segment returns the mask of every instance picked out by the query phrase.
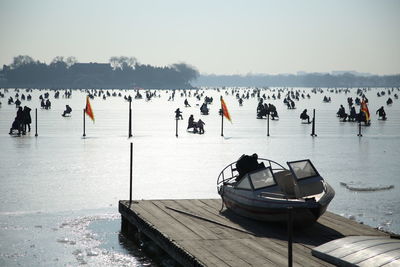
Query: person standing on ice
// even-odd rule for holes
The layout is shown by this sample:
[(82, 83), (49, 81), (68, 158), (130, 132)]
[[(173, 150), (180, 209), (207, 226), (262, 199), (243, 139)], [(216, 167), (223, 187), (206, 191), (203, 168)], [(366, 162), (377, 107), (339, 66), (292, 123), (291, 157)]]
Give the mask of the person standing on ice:
[(51, 103), (49, 99), (47, 99), (45, 105), (45, 109), (50, 109), (51, 107)]
[(33, 122), (32, 121), (30, 113), (31, 109), (29, 107), (25, 106), (22, 112), (22, 118), (23, 130), (23, 134), (25, 134), (27, 130), (27, 127), (29, 132), (31, 131), (31, 126), (29, 125)]
[(205, 124), (200, 118), (198, 122), (197, 121), (197, 126), (199, 130), (199, 134), (204, 134), (204, 126)]
[(21, 125), (23, 122), (23, 108), (21, 107), (19, 107), (17, 111), (17, 115), (16, 113), (17, 119), (20, 123)]

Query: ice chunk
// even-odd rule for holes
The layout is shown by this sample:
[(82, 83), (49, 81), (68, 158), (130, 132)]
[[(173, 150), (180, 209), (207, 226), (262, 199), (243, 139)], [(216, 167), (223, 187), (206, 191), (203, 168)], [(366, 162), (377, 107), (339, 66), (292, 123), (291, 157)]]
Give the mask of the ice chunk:
[(361, 183), (357, 184), (350, 182), (351, 183), (340, 182), (340, 186), (341, 185), (345, 187), (349, 190), (353, 191), (366, 192), (371, 192), (385, 190), (389, 190), (394, 188), (394, 185), (369, 185)]

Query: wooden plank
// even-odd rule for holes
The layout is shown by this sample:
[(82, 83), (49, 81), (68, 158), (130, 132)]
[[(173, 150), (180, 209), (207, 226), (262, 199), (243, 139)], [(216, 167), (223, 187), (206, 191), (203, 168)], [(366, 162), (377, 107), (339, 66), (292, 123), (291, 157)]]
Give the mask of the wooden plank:
[[(219, 236), (212, 232), (208, 229), (210, 223), (205, 222), (200, 220), (197, 220), (189, 216), (181, 214), (171, 210), (168, 210), (163, 203), (163, 201), (158, 201), (154, 202), (154, 204), (165, 212), (174, 217), (178, 223), (186, 228), (190, 229), (191, 231), (197, 235), (202, 239), (217, 239), (218, 237)], [(179, 232), (177, 232), (178, 236), (177, 234), (173, 239), (180, 240), (179, 235)], [(176, 205), (170, 202), (168, 205), (175, 206), (176, 208)]]
[(177, 206), (186, 211), (200, 216), (211, 220), (226, 226), (226, 227), (212, 223), (208, 224), (208, 229), (216, 234), (219, 239), (228, 239), (247, 238), (248, 234), (230, 229), (229, 227), (235, 228), (239, 230), (246, 231), (239, 225), (235, 225), (225, 218), (219, 215), (212, 213), (205, 209), (203, 203), (199, 201), (193, 200), (182, 200), (177, 203), (176, 202)]
[[(246, 228), (246, 227), (245, 223), (244, 225), (241, 220), (233, 220), (229, 217), (224, 216), (223, 213), (220, 213), (219, 207), (220, 203), (218, 201), (214, 200), (199, 200), (200, 202), (206, 204), (201, 207), (209, 213), (207, 214), (212, 214), (215, 218), (219, 218), (223, 220), (224, 224), (234, 227), (240, 228), (253, 234), (257, 234), (255, 233), (254, 233), (253, 229)], [(237, 219), (240, 216), (236, 216)], [(213, 205), (208, 205), (211, 203)]]
[[(251, 247), (245, 244), (251, 244), (255, 243), (254, 240), (244, 239), (240, 239), (233, 242), (230, 240), (221, 240), (221, 246), (228, 250), (235, 255), (245, 262), (250, 266), (267, 266), (272, 264), (277, 265), (284, 262), (284, 258), (274, 253), (269, 253), (269, 248), (264, 249), (263, 253), (259, 253), (260, 251), (253, 250)], [(266, 254), (269, 257), (265, 257)], [(248, 241), (247, 243), (243, 241)]]
[[(176, 212), (189, 216), (198, 220), (206, 221), (207, 222), (212, 224), (210, 224), (211, 228), (209, 229), (217, 229), (217, 233), (220, 234), (220, 230), (223, 229), (233, 230), (236, 232), (243, 233), (247, 236), (248, 235), (253, 235), (253, 234), (238, 227), (233, 227), (223, 223), (221, 223), (215, 220), (213, 220), (209, 218), (197, 215), (193, 213), (178, 209), (172, 208), (173, 207), (168, 207), (168, 209), (170, 209)], [(219, 229), (216, 228), (218, 227)]]
[(180, 243), (187, 251), (193, 255), (196, 255), (196, 258), (200, 261), (206, 266), (219, 266), (223, 267), (226, 266), (230, 266), (222, 260), (220, 259), (201, 247), (200, 242), (202, 242), (203, 241), (193, 240), (194, 241), (186, 240), (182, 240), (184, 241), (180, 241)]
[(222, 200), (220, 199), (200, 199), (201, 202), (217, 211), (219, 211), (221, 209), (222, 205)]
[[(223, 217), (214, 209), (210, 210), (209, 207), (200, 200), (182, 200), (184, 201), (179, 201), (178, 205), (181, 204), (181, 206), (185, 208), (189, 211), (194, 211), (192, 212), (198, 213), (203, 216), (208, 217), (221, 223), (231, 223), (227, 219)], [(231, 224), (231, 226), (236, 226), (238, 225)]]
[(380, 231), (371, 227), (343, 217), (329, 212), (327, 212), (325, 216), (321, 216), (329, 220), (331, 222), (335, 224), (335, 225), (334, 229), (342, 233), (347, 236), (348, 235), (381, 235), (384, 233)]
[(247, 248), (254, 253), (256, 253), (258, 257), (262, 258), (265, 262), (271, 262), (276, 265), (286, 265), (288, 261), (287, 259), (287, 255), (279, 253), (270, 246), (266, 246), (263, 244), (261, 244), (255, 240), (245, 239), (238, 240), (242, 246)]
[(205, 241), (201, 243), (202, 248), (206, 250), (213, 255), (218, 258), (222, 260), (230, 266), (238, 267), (245, 266), (249, 266), (249, 263), (243, 260), (233, 253), (231, 252), (230, 247), (225, 247), (221, 240), (203, 240)]
[[(293, 249), (293, 262), (299, 265), (304, 266), (322, 266), (327, 264), (319, 260), (312, 257), (310, 250), (304, 248), (304, 246), (294, 244)], [(288, 253), (287, 242), (286, 240), (268, 239), (264, 238), (255, 240), (262, 246), (267, 246), (274, 250), (278, 255), (284, 255), (287, 260)]]
[(156, 228), (167, 236), (173, 240), (188, 239), (201, 239), (201, 237), (195, 232), (188, 228), (177, 220), (176, 217), (172, 216), (164, 211), (160, 209), (150, 201), (143, 201), (138, 205), (133, 207), (133, 209), (138, 212), (140, 216), (141, 216), (149, 222)]

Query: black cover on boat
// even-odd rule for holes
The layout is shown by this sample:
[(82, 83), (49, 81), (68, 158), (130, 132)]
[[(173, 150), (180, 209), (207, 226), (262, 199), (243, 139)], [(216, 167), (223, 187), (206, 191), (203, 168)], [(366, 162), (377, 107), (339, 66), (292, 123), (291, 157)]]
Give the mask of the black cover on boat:
[(259, 164), (257, 160), (258, 158), (257, 154), (254, 154), (250, 156), (248, 155), (243, 154), (239, 159), (236, 164), (236, 168), (239, 174), (239, 175), (237, 179), (241, 179), (240, 178), (247, 173), (251, 172), (260, 168), (264, 168), (265, 167), (263, 163)]

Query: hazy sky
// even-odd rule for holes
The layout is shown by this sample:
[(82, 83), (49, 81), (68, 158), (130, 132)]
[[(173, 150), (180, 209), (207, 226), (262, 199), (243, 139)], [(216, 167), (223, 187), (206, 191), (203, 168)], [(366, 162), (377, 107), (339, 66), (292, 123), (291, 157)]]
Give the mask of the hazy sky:
[(258, 0), (225, 0), (202, 0), (198, 1), (182, 0), (137, 1), (131, 0), (0, 0), (0, 64), (10, 64), (15, 55), (29, 55), (35, 59), (49, 63), (56, 56), (75, 56), (79, 62), (108, 62), (111, 56), (134, 56), (142, 63), (160, 66), (184, 62), (196, 67), (201, 73), (230, 74), (265, 73), (294, 73), (298, 71), (317, 72), (329, 72), (333, 70), (351, 70), (381, 74), (389, 74), (400, 73), (400, 0)]

